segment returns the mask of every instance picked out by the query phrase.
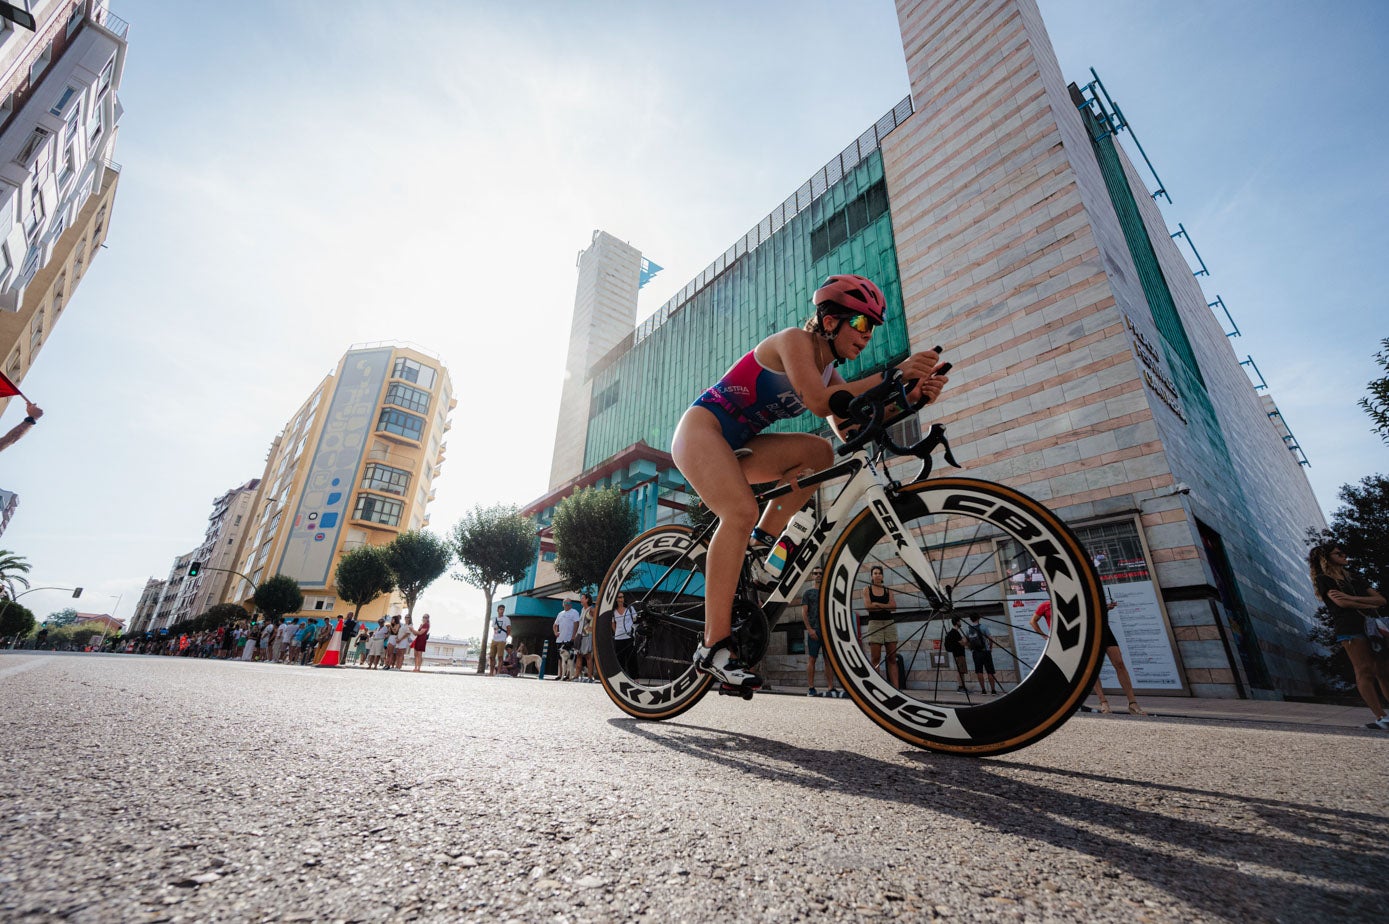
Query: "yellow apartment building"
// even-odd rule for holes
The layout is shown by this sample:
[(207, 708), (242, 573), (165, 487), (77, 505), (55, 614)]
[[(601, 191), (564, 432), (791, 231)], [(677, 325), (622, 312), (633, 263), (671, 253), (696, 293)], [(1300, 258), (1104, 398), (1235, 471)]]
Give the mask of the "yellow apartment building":
[[(26, 288), (25, 297), (18, 311), (0, 311), (0, 356), (4, 357), (3, 371), (14, 383), (22, 382), (61, 315), (68, 305), (78, 284), (107, 236), (111, 210), (119, 179), (119, 167), (107, 161), (97, 168), (97, 188), (81, 208), (75, 221), (60, 234), (48, 262), (39, 268)], [(0, 398), (0, 415), (5, 411), (10, 399)]]
[[(456, 404), (447, 370), (439, 358), (410, 344), (375, 343), (351, 347), (331, 374), (316, 387), (272, 443), (238, 570), (256, 584), (281, 573), (298, 581), (305, 597), (303, 615), (344, 614), (348, 608), (336, 598), (334, 571), (342, 554), (365, 545), (385, 546), (399, 533), (428, 526), (427, 504), (434, 499), (433, 483), (444, 460), (451, 413)], [(386, 595), (361, 611), (360, 618), (375, 621), (398, 602)], [(228, 602), (247, 603), (251, 594), (245, 582), (233, 582), (228, 591)]]

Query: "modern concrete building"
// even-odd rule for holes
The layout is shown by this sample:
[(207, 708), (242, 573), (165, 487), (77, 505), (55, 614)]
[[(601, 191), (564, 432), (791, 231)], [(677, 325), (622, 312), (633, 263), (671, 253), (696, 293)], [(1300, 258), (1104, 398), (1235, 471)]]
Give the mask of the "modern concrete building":
[(18, 506), (19, 497), (16, 492), (0, 489), (0, 536), (6, 530)]
[[(1110, 594), (1124, 603), (1110, 617), (1141, 693), (1224, 697), (1309, 693), (1305, 634), (1315, 607), (1302, 564), (1304, 531), (1325, 524), (1304, 472), (1305, 459), (1270, 398), (1255, 391), (1148, 189), (1116, 138), (1124, 126), (1095, 83), (1066, 83), (1034, 0), (898, 0), (910, 92), (871, 127), (845, 126), (853, 141), (628, 337), (605, 334), (613, 346), (581, 375), (573, 343), (550, 492), (539, 502), (553, 507), (559, 486), (602, 468), (638, 445), (667, 452), (676, 421), (694, 396), (767, 333), (803, 321), (813, 289), (830, 273), (862, 272), (884, 288), (892, 312), (865, 354), (842, 370), (851, 379), (941, 343), (955, 367), (949, 390), (921, 420), (944, 423), (968, 475), (1012, 485), (1046, 502), (1072, 526), (1089, 548)], [(595, 250), (612, 275), (603, 292), (618, 303), (605, 307), (605, 318), (634, 317), (639, 253)], [(782, 682), (804, 683), (798, 623), (776, 632), (766, 667)], [(594, 290), (582, 257), (574, 336), (594, 338)], [(823, 422), (806, 414), (777, 428), (823, 433)], [(587, 402), (587, 428), (573, 419)], [(1017, 623), (994, 630), (1017, 636)]]
[(163, 593), (165, 581), (155, 578), (148, 578), (130, 621), (130, 633), (145, 632), (152, 629)]
[(0, 355), (4, 373), (17, 383), (23, 380), (105, 239), (119, 177), (119, 167), (110, 159), (123, 109), (117, 96), (124, 68), (128, 25), (97, 0), (33, 3), (38, 29), (32, 34), (7, 22), (0, 36)]
[[(296, 579), (305, 593), (304, 613), (342, 612), (332, 581), (341, 554), (364, 545), (386, 545), (399, 533), (428, 526), (427, 504), (434, 498), (433, 482), (445, 458), (449, 415), (456, 405), (449, 375), (440, 358), (411, 345), (380, 343), (355, 346), (345, 354), (334, 372), (320, 383), (272, 443), (254, 509), (249, 516), (250, 535), (236, 569), (256, 585), (279, 573)], [(249, 605), (251, 590), (244, 581), (230, 584), (226, 600)], [(393, 598), (383, 597), (359, 614), (370, 621), (385, 613)]]
[(260, 479), (252, 479), (244, 484), (229, 490), (215, 500), (202, 544), (191, 553), (191, 560), (202, 565), (197, 576), (184, 574), (173, 608), (170, 625), (194, 618), (226, 599), (243, 597), (248, 588), (244, 580), (235, 572), (242, 556), (242, 546), (249, 533), (248, 529), (259, 492)]

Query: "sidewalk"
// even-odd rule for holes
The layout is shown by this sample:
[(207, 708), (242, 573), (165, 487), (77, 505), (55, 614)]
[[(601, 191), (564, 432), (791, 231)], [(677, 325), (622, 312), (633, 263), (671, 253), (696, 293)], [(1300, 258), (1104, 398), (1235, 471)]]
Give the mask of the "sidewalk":
[[(1298, 702), (1263, 700), (1216, 699), (1147, 695), (1139, 695), (1139, 703), (1150, 717), (1193, 721), (1259, 723), (1366, 730), (1365, 725), (1374, 717), (1365, 705), (1345, 706)], [(1121, 694), (1112, 693), (1107, 696), (1114, 715), (1126, 718), (1141, 718), (1128, 716), (1126, 701)], [(761, 691), (765, 694), (805, 696), (804, 687), (779, 686)], [(1098, 717), (1098, 698), (1090, 695), (1084, 703)]]
[[(1299, 702), (1154, 696), (1139, 696), (1139, 703), (1151, 716), (1192, 720), (1287, 724), (1326, 727), (1363, 729), (1374, 717), (1365, 705), (1343, 706)], [(1111, 708), (1127, 717), (1127, 704), (1122, 695), (1108, 694)], [(1085, 704), (1093, 709), (1098, 707), (1098, 699), (1089, 696)]]

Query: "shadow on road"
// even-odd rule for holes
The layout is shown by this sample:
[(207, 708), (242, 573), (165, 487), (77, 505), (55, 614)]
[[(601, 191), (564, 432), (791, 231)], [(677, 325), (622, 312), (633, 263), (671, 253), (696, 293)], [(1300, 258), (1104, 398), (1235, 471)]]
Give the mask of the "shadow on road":
[(895, 803), (909, 810), (939, 813), (1100, 860), (1109, 868), (1143, 881), (1216, 917), (1239, 919), (1323, 919), (1330, 913), (1381, 920), (1389, 895), (1384, 872), (1389, 867), (1389, 818), (1372, 813), (1339, 811), (1316, 805), (1027, 764), (1019, 761), (963, 758), (920, 751), (904, 751), (905, 766), (846, 751), (809, 748), (726, 730), (612, 718), (609, 724), (656, 745), (779, 784)]

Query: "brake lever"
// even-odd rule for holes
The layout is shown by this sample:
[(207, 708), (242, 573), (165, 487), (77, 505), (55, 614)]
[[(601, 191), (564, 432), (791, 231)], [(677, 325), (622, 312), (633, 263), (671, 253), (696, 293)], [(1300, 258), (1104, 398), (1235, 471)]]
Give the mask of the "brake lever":
[(945, 428), (942, 424), (936, 423), (930, 427), (927, 435), (909, 450), (909, 454), (916, 456), (922, 460), (922, 466), (914, 481), (924, 480), (930, 476), (933, 466), (933, 451), (938, 447), (944, 447), (943, 458), (948, 464), (956, 468), (962, 468), (955, 458), (945, 434)]

